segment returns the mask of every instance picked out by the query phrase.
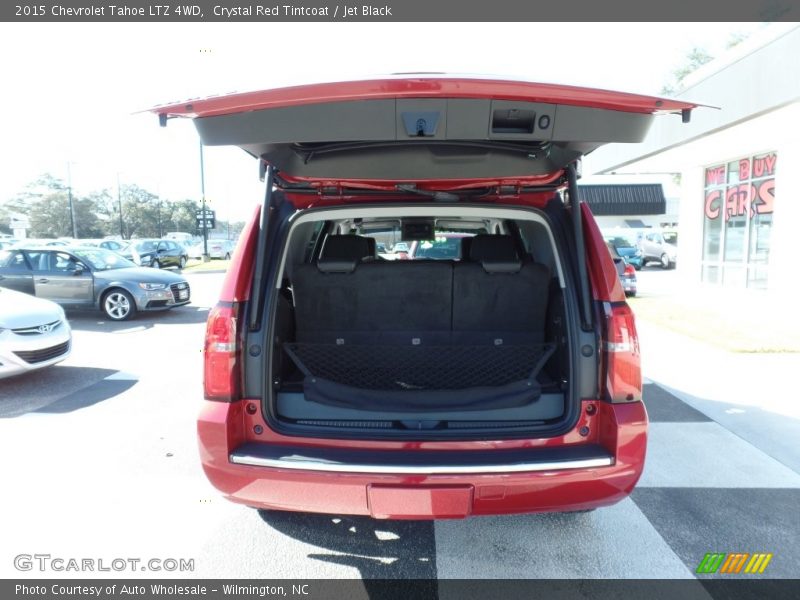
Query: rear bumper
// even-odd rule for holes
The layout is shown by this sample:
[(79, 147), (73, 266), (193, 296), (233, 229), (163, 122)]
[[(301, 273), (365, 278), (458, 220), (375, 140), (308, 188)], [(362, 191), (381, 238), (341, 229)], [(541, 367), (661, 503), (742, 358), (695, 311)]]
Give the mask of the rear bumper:
[(201, 456), (206, 476), (229, 500), (258, 508), (410, 519), (459, 518), (471, 515), (482, 515), (581, 510), (614, 504), (629, 495), (642, 472), (645, 455), (647, 418), (642, 403), (600, 407), (595, 443), (540, 446), (519, 439), (517, 448), (488, 449), (493, 443), (477, 442), (472, 450), (433, 449), (437, 444), (409, 444), (407, 448), (379, 450), (361, 447), (364, 443), (346, 447), (338, 440), (335, 447), (321, 446), (319, 440), (285, 439), (273, 444), (241, 439), (242, 405), (207, 402), (198, 423)]

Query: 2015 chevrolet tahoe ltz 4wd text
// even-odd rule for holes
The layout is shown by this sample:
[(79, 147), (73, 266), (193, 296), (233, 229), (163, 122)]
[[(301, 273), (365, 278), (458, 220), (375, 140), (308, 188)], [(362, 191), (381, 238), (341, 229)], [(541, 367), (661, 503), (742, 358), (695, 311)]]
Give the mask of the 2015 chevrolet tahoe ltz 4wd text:
[[(696, 105), (673, 100), (567, 86), (437, 76), (403, 77), (312, 85), (225, 96), (154, 108), (164, 126), (174, 116), (192, 117), (204, 145), (236, 145), (255, 157), (265, 182), (265, 197), (241, 236), (218, 303), (208, 318), (204, 360), (204, 400), (198, 423), (200, 453), (206, 476), (229, 500), (260, 508), (401, 518), (455, 518), (473, 515), (586, 510), (616, 503), (630, 493), (643, 471), (648, 420), (642, 400), (639, 345), (633, 317), (606, 245), (588, 207), (579, 201), (576, 184), (581, 156), (608, 142), (641, 142), (656, 114), (680, 114), (685, 121)], [(408, 260), (389, 260), (375, 250), (402, 243), (426, 249)]]

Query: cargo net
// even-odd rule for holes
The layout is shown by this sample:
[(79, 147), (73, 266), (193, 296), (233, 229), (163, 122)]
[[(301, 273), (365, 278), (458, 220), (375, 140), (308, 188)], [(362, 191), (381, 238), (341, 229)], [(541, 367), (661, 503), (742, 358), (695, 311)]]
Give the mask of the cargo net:
[(306, 377), (318, 377), (352, 387), (374, 390), (455, 390), (478, 387), (499, 386), (522, 380), (533, 380), (555, 350), (555, 344), (480, 346), (401, 346), (293, 343), (286, 343), (283, 348)]

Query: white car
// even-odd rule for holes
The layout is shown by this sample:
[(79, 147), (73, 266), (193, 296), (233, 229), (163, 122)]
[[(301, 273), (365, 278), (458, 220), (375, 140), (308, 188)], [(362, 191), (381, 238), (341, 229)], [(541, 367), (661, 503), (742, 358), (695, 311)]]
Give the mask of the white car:
[(27, 294), (0, 287), (0, 378), (6, 377), (50, 366), (63, 360), (69, 356), (71, 349), (71, 329), (62, 308), (56, 303)]
[(211, 259), (222, 259), (229, 260), (231, 257), (235, 248), (235, 242), (228, 240), (214, 240), (208, 239), (208, 253)]

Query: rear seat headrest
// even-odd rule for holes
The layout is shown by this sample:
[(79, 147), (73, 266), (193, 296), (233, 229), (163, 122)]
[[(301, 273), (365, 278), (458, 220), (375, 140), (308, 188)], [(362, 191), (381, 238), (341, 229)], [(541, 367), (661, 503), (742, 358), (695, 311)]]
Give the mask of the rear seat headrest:
[(358, 264), (358, 260), (354, 259), (320, 259), (317, 264), (317, 267), (320, 272), (327, 273), (350, 273), (354, 272), (357, 264)]
[(358, 261), (366, 257), (371, 257), (375, 255), (375, 240), (372, 238), (350, 234), (345, 235), (336, 235), (328, 236), (323, 247), (321, 258), (325, 260), (337, 260), (341, 259), (354, 260)]
[(520, 270), (522, 263), (517, 253), (513, 238), (509, 235), (500, 235), (480, 234), (473, 237), (469, 246), (469, 255), (471, 260), (482, 264), (484, 270), (490, 273), (514, 273)]
[(354, 271), (358, 263), (365, 258), (371, 258), (375, 256), (375, 242), (374, 238), (349, 234), (328, 236), (323, 247), (322, 254), (317, 263), (318, 269), (323, 272), (332, 273), (350, 273)]
[(459, 258), (465, 261), (470, 259), (470, 250), (473, 237), (465, 237), (460, 239), (460, 253)]

